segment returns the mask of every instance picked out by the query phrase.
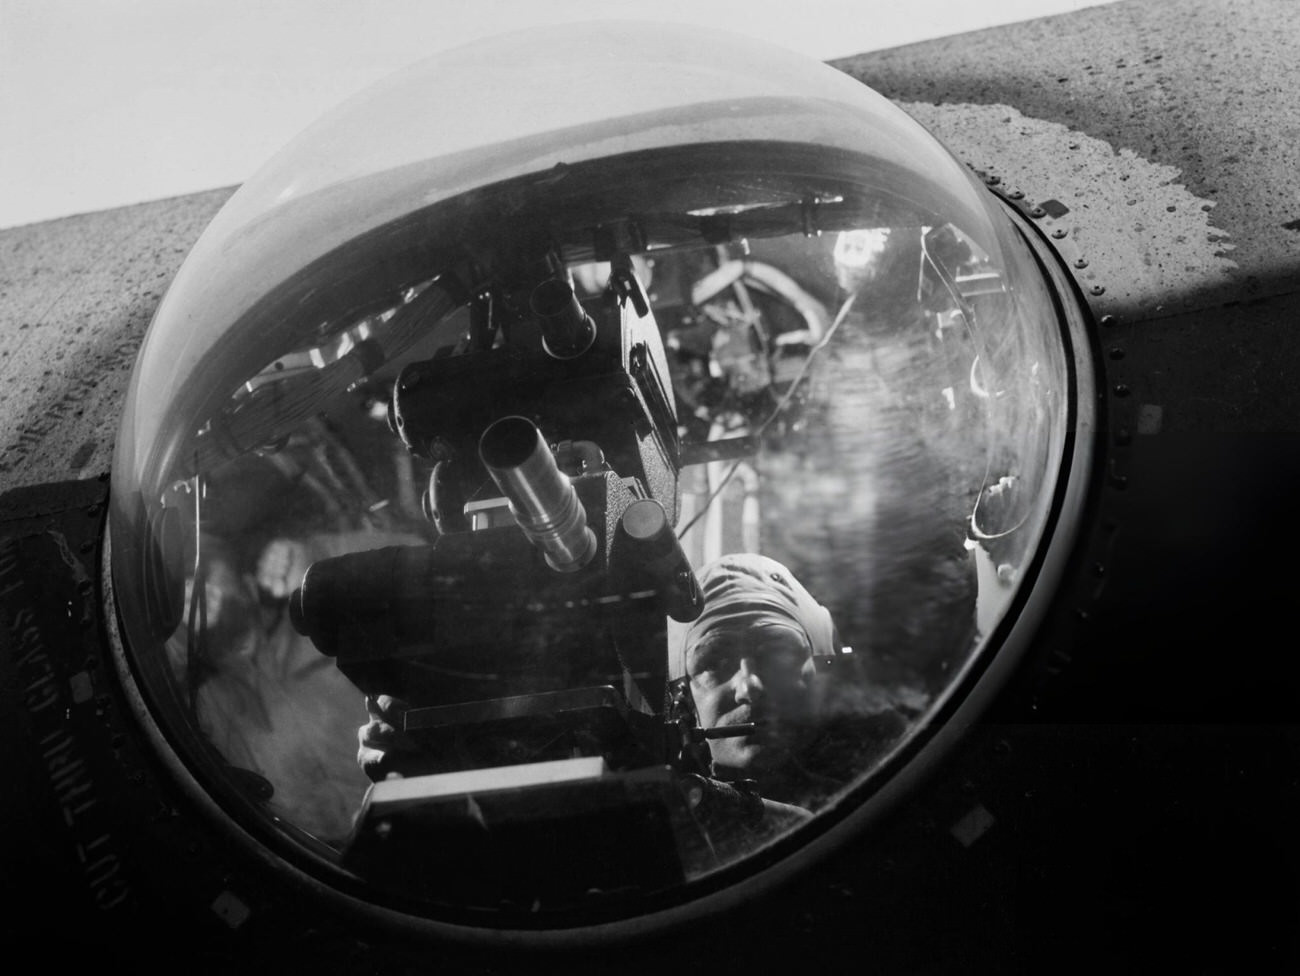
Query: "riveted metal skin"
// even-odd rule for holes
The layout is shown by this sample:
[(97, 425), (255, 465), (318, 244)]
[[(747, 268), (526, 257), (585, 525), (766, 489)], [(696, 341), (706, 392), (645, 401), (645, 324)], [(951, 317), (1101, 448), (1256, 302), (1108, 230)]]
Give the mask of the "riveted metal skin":
[(1077, 543), (1032, 645), (1004, 692), (889, 817), (764, 897), (668, 931), (623, 933), (595, 955), (433, 942), (318, 898), (294, 869), (243, 849), (159, 760), (106, 656), (110, 623), (81, 585), (93, 577), (112, 436), (136, 348), (166, 283), (229, 189), (0, 232), (0, 611), (5, 766), (3, 875), (20, 905), (0, 925), (9, 942), (76, 965), (123, 965), (133, 972), (511, 972), (739, 972), (854, 964), (884, 972), (1295, 971), (1300, 953), (1293, 912), (1300, 883), (1300, 660), (1291, 637), (1300, 565), (1289, 550), (1300, 450), (1300, 84), (1294, 57), (1300, 7), (1285, 0), (1155, 0), (1118, 4), (842, 60), (836, 66), (901, 103), (1017, 211), (1085, 310), (1095, 373), (1093, 466)]

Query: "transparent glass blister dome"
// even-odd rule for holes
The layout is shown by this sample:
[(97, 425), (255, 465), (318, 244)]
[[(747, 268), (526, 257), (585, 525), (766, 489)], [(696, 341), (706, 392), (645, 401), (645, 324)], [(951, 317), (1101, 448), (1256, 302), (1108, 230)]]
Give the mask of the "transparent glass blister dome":
[(1020, 231), (978, 182), (896, 106), (827, 66), (743, 38), (657, 24), (599, 23), (506, 35), (437, 56), (361, 95), (304, 132), (235, 194), (200, 239), (162, 301), (139, 356), (115, 454), (110, 532), (113, 585), (128, 663), (151, 713), (200, 787), (253, 836), (352, 892), (411, 913), (495, 925), (570, 925), (576, 913), (628, 915), (714, 888), (873, 794), (986, 658), (1048, 528), (1071, 424), (1071, 359), (1055, 299)]

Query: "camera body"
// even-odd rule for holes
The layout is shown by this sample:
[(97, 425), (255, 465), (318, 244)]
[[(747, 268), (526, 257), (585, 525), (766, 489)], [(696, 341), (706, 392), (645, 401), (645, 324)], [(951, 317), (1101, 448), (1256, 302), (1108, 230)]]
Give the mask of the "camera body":
[(470, 308), (491, 346), (407, 364), (393, 385), (390, 424), (414, 455), (433, 463), (424, 509), (441, 533), (432, 544), (391, 547), (320, 560), (309, 569), (291, 603), (295, 623), (363, 691), (408, 702), (406, 730), (428, 753), (422, 773), (484, 768), (586, 755), (599, 755), (616, 770), (667, 762), (674, 752), (663, 717), (667, 692), (667, 616), (691, 620), (703, 607), (693, 572), (672, 531), (679, 507), (677, 422), (667, 364), (658, 328), (646, 303), (616, 288), (630, 273), (615, 268), (608, 291), (581, 304), (562, 269), (532, 284), (528, 304), (510, 302), (511, 288), (486, 292)]

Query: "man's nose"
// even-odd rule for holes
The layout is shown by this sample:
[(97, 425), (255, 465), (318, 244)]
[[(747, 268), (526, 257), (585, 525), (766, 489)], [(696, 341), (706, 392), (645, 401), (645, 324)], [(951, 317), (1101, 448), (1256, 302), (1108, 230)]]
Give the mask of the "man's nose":
[(754, 660), (743, 656), (740, 661), (735, 675), (736, 689), (736, 698), (738, 702), (753, 701), (765, 694), (764, 682)]

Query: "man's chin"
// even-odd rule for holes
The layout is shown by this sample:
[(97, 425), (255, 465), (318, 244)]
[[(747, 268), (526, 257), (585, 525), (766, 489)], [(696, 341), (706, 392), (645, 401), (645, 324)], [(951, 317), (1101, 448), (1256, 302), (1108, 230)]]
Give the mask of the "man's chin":
[(715, 767), (724, 774), (722, 778), (733, 779), (755, 778), (780, 769), (789, 762), (788, 752), (769, 743), (765, 743), (753, 737), (746, 737), (740, 741), (732, 740), (723, 754), (714, 756)]

